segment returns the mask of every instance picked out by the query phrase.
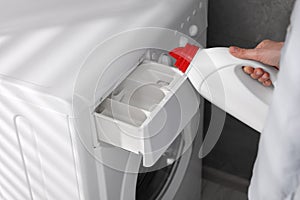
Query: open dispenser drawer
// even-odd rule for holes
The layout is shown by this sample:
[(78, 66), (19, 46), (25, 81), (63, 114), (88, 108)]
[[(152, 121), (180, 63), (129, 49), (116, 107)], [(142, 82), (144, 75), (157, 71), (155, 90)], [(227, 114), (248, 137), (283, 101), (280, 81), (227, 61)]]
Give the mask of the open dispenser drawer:
[(143, 158), (143, 165), (147, 167), (152, 166), (160, 157), (182, 131), (196, 113), (199, 107), (199, 98), (185, 76), (178, 70), (169, 66), (151, 62), (140, 65), (115, 89), (112, 92), (96, 109), (94, 114), (96, 122), (97, 132), (99, 140), (138, 154), (142, 154)]

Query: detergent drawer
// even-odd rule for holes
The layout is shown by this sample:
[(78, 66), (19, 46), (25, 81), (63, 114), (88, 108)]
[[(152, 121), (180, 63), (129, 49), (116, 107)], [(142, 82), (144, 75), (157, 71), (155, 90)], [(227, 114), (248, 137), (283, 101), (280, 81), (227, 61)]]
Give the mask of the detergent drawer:
[(112, 92), (96, 109), (94, 114), (96, 123), (98, 138), (102, 141), (135, 153), (143, 155), (143, 162), (144, 166), (152, 166), (160, 157), (181, 132), (196, 113), (199, 107), (199, 97), (185, 76), (178, 70), (169, 66), (151, 62), (140, 65), (127, 77)]

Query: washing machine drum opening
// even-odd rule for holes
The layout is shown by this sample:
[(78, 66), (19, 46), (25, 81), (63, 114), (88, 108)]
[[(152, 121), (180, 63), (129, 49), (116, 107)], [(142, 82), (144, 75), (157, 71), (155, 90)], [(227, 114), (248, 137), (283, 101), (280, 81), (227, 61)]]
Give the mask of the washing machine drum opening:
[[(175, 173), (180, 162), (180, 157), (184, 148), (184, 140), (180, 135), (173, 143), (154, 166), (150, 168), (146, 168), (142, 166), (140, 168), (140, 172), (138, 176), (136, 188), (136, 200), (154, 200), (161, 199), (164, 195), (172, 181)], [(163, 163), (168, 163), (167, 167), (160, 168), (157, 166), (162, 166)], [(171, 164), (169, 163), (175, 161)], [(157, 169), (158, 170), (152, 170)]]

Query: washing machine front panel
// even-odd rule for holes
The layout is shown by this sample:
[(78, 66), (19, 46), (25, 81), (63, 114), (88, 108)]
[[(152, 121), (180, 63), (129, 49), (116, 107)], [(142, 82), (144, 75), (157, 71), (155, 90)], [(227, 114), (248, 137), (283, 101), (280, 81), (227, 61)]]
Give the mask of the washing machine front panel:
[[(46, 4), (39, 11), (39, 2), (35, 7), (25, 6), (23, 12), (13, 12), (0, 31), (0, 65), (0, 87), (1, 95), (6, 96), (6, 100), (0, 99), (1, 105), (15, 101), (25, 103), (26, 107), (14, 107), (17, 114), (32, 107), (43, 110), (43, 112), (33, 112), (37, 114), (35, 125), (39, 126), (43, 124), (50, 125), (49, 129), (57, 127), (62, 135), (57, 135), (57, 143), (44, 141), (46, 145), (42, 149), (48, 148), (57, 151), (57, 145), (62, 145), (63, 153), (56, 152), (58, 156), (65, 156), (64, 162), (56, 162), (57, 165), (67, 162), (62, 171), (57, 170), (57, 177), (51, 176), (54, 171), (48, 170), (48, 165), (40, 165), (43, 176), (37, 177), (34, 181), (46, 179), (45, 190), (53, 196), (61, 193), (63, 198), (55, 198), (59, 199), (103, 200), (112, 199), (134, 199), (138, 173), (126, 173), (112, 168), (98, 161), (96, 156), (103, 157), (106, 153), (104, 148), (110, 146), (106, 143), (99, 141), (93, 116), (93, 110), (90, 106), (95, 106), (94, 96), (81, 96), (74, 100), (74, 85), (76, 85), (82, 65), (95, 47), (110, 37), (125, 31), (147, 27), (169, 28), (190, 35), (195, 39), (202, 38), (205, 42), (206, 16), (206, 1), (192, 0), (183, 1), (161, 0), (142, 2), (134, 0), (126, 1), (111, 1), (104, 4), (104, 1), (86, 6), (86, 2), (78, 1), (71, 6), (67, 3), (58, 6)], [(124, 169), (138, 170), (142, 159), (141, 155), (118, 149), (128, 155), (118, 154), (117, 161), (124, 160)], [(87, 74), (79, 88), (83, 91), (98, 87), (96, 83), (91, 84), (90, 80), (96, 80), (104, 69), (97, 59), (95, 67)], [(111, 46), (114, 51), (102, 50), (106, 55), (111, 56), (109, 52), (118, 53), (119, 47), (134, 44), (137, 38), (132, 38), (121, 45), (118, 43)], [(21, 184), (25, 195), (23, 199), (31, 199), (28, 181), (23, 173)], [(78, 110), (83, 112), (78, 121), (74, 113), (74, 101)], [(140, 57), (136, 56), (135, 59), (126, 64), (130, 65), (128, 72), (134, 67)], [(39, 154), (41, 160), (46, 162), (48, 157), (43, 155), (50, 153), (46, 150)], [(185, 38), (180, 38), (172, 46), (177, 46), (186, 42)], [(121, 72), (116, 70), (115, 78), (111, 81), (115, 84), (120, 77)], [(5, 168), (13, 174), (19, 174), (18, 170), (7, 167)], [(10, 4), (5, 12), (8, 17), (10, 13), (9, 9), (15, 7)], [(176, 194), (162, 186), (164, 193)], [(8, 129), (15, 130), (15, 124), (10, 122)], [(16, 152), (22, 150), (15, 139)], [(8, 116), (2, 115), (4, 122), (11, 120)], [(106, 149), (110, 155), (114, 156), (115, 146), (114, 150)], [(41, 127), (40, 131), (44, 133), (39, 136), (45, 134), (46, 127)], [(28, 130), (28, 126), (21, 121), (21, 126)], [(175, 174), (182, 174), (185, 170), (178, 170)], [(5, 184), (1, 183), (1, 196)], [(56, 188), (60, 193), (53, 192), (52, 188)], [(166, 41), (161, 39), (154, 43), (159, 43)], [(25, 166), (19, 163), (24, 172)], [(185, 163), (183, 157), (178, 161)], [(55, 161), (56, 157), (52, 155), (51, 159)], [(30, 164), (32, 172), (35, 166)], [(191, 29), (192, 24), (198, 25), (198, 30), (194, 25)], [(170, 186), (176, 181), (170, 181)], [(59, 134), (54, 130), (52, 134)], [(117, 174), (120, 174), (121, 178), (117, 178)], [(71, 191), (70, 196), (65, 193)], [(6, 134), (11, 132), (4, 130)], [(63, 190), (64, 186), (69, 189)], [(179, 188), (174, 186), (168, 188)], [(62, 187), (58, 187), (61, 183)]]

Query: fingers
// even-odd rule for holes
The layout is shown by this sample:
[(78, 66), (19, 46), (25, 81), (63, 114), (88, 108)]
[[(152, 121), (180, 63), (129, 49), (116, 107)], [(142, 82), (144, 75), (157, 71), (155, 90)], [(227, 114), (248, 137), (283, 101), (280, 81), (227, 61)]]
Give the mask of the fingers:
[(272, 84), (271, 80), (266, 80), (268, 81), (264, 81), (263, 84), (264, 86), (268, 87), (272, 85)]
[(264, 73), (264, 71), (260, 68), (256, 68), (252, 74), (250, 76), (254, 79), (258, 79), (262, 77)]
[(271, 78), (270, 77), (270, 76), (268, 72), (264, 72), (264, 74), (259, 78), (258, 79), (259, 82), (263, 83)]
[(269, 73), (264, 71), (264, 70), (260, 68), (255, 68), (254, 70), (254, 68), (250, 66), (246, 66), (244, 67), (243, 68), (244, 72), (252, 77), (252, 78), (257, 80), (265, 86), (267, 86), (267, 87), (272, 85), (272, 83), (270, 79), (270, 75)]
[(233, 46), (232, 45), (229, 49), (229, 52), (234, 56), (238, 58), (245, 59), (247, 59), (259, 61), (259, 56), (260, 54), (258, 53), (259, 49), (245, 49)]
[(250, 75), (254, 72), (254, 68), (249, 66), (244, 66), (243, 68), (244, 72)]

